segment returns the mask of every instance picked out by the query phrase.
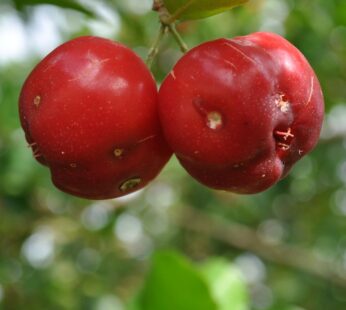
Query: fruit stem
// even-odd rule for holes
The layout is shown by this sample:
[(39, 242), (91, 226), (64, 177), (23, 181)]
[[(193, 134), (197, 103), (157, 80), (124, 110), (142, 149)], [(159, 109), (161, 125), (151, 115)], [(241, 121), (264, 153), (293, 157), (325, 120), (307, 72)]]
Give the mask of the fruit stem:
[(188, 48), (186, 44), (178, 32), (175, 27), (175, 22), (179, 15), (187, 9), (195, 0), (190, 1), (180, 9), (172, 15), (168, 11), (164, 4), (163, 0), (153, 0), (153, 11), (156, 11), (158, 13), (161, 26), (158, 34), (152, 46), (149, 51), (146, 63), (150, 69), (153, 63), (153, 62), (159, 51), (159, 46), (167, 30), (169, 30), (175, 40), (183, 53), (187, 52)]
[(147, 65), (150, 69), (153, 63), (153, 62), (159, 51), (159, 46), (166, 32), (167, 28), (167, 26), (161, 23), (161, 26), (158, 34), (151, 48), (150, 48), (146, 62)]
[(170, 32), (173, 36), (179, 46), (182, 53), (186, 53), (188, 50), (187, 44), (184, 41), (176, 29), (175, 25), (174, 24), (170, 24), (169, 23), (168, 28)]

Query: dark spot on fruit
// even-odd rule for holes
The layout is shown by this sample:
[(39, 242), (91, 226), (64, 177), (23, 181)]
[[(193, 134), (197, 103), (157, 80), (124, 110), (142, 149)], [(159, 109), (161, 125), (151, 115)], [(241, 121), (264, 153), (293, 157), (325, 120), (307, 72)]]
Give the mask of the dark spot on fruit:
[(142, 182), (141, 178), (137, 177), (136, 177), (129, 179), (125, 181), (119, 186), (119, 190), (124, 193), (134, 189)]

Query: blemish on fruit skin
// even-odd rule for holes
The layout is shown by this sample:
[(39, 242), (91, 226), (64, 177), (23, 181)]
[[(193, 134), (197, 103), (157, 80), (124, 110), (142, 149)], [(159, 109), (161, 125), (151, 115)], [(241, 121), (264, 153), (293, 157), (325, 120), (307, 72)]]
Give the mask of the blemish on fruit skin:
[(257, 63), (254, 59), (250, 57), (238, 48), (233, 45), (230, 43), (225, 43), (226, 46), (230, 47), (236, 51), (241, 55), (242, 55), (242, 57), (246, 59), (252, 63), (256, 66), (257, 66)]
[(115, 158), (120, 159), (121, 159), (124, 157), (125, 151), (126, 153), (131, 150), (132, 146), (133, 147), (139, 146), (138, 145), (153, 139), (156, 138), (157, 135), (151, 135), (149, 136), (148, 136), (136, 141), (130, 146), (126, 148), (117, 147), (113, 150), (113, 154)]
[(34, 99), (33, 103), (36, 108), (38, 108), (41, 102), (41, 97), (40, 96), (36, 96)]
[(206, 115), (207, 121), (207, 125), (210, 129), (215, 130), (217, 130), (221, 128), (223, 124), (222, 116), (219, 112), (215, 111), (214, 111), (207, 113), (207, 117)]
[(224, 121), (221, 113), (217, 111), (209, 109), (206, 107), (206, 103), (200, 98), (196, 98), (193, 100), (193, 104), (198, 113), (202, 115), (205, 119), (205, 120), (207, 127), (213, 130), (217, 130), (221, 128), (223, 125)]
[(288, 151), (290, 149), (290, 145), (287, 145), (289, 144), (279, 142), (278, 144), (277, 144), (279, 148), (280, 148), (284, 151)]
[(129, 179), (125, 181), (119, 186), (119, 190), (124, 193), (125, 193), (136, 188), (142, 182), (141, 178), (137, 177), (135, 177), (130, 179)]
[(279, 94), (275, 100), (275, 103), (277, 107), (282, 111), (280, 112), (286, 113), (288, 112), (290, 108), (290, 104), (287, 99), (286, 99), (284, 94)]
[(274, 132), (276, 136), (282, 137), (286, 142), (289, 138), (294, 138), (294, 136), (291, 131), (291, 128), (288, 128), (288, 130), (286, 132), (277, 130)]
[(274, 133), (274, 139), (276, 140), (276, 144), (278, 148), (285, 152), (287, 151), (291, 148), (291, 144), (295, 136), (294, 135), (292, 132), (291, 128), (288, 128), (286, 131), (282, 130), (275, 130)]
[(34, 158), (37, 158), (42, 156), (42, 154), (41, 154), (39, 149), (38, 148), (35, 150), (33, 150), (33, 154)]
[(35, 154), (36, 153), (33, 154), (34, 158), (38, 159), (36, 158), (42, 157), (42, 154), (39, 153)]
[(75, 163), (71, 163), (70, 166), (72, 168), (76, 168), (77, 166), (77, 164)]
[(123, 152), (124, 154), (124, 149), (120, 148), (115, 148), (117, 149), (114, 149), (113, 153), (116, 158), (122, 158)]
[(304, 104), (307, 105), (311, 102), (309, 101), (311, 101), (314, 89), (314, 77), (311, 77), (311, 83), (309, 95), (307, 102)]
[(151, 135), (146, 137), (142, 139), (140, 139), (140, 140), (135, 143), (138, 144), (139, 144), (155, 138), (157, 136), (155, 135)]
[(172, 70), (171, 73), (170, 73), (173, 79), (176, 80), (176, 76), (174, 70)]
[(241, 163), (234, 164), (232, 167), (236, 169), (244, 166), (244, 163), (243, 162), (239, 162)]
[(229, 65), (234, 69), (238, 69), (237, 68), (234, 63), (230, 62), (232, 61), (224, 60), (225, 63)]
[(34, 142), (29, 144), (28, 143), (27, 147), (31, 148), (31, 149), (33, 153), (34, 158), (37, 158), (42, 156), (42, 153), (41, 155), (40, 150), (36, 142)]
[(35, 142), (28, 144), (27, 147), (31, 148), (37, 145), (37, 143)]

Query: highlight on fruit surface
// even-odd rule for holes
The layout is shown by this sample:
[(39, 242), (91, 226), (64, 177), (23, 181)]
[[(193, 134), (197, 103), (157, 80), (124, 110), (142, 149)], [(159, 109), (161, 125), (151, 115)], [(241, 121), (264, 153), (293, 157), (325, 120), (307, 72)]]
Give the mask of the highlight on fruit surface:
[(54, 184), (60, 189), (68, 193), (85, 198), (96, 199), (116, 198), (142, 188), (157, 175), (171, 156), (171, 152), (163, 138), (160, 127), (157, 109), (157, 91), (155, 81), (143, 61), (132, 51), (123, 45), (103, 38), (88, 36), (72, 40), (58, 47), (40, 62), (31, 73), (25, 82), (20, 96), (19, 107), (21, 122), (27, 140), (33, 151), (35, 158), (41, 163), (49, 167)]
[(161, 122), (166, 139), (182, 165), (198, 181), (212, 188), (241, 193), (255, 193), (265, 190), (287, 175), (293, 164), (313, 149), (318, 140), (322, 124), (324, 109), (323, 96), (319, 82), (313, 70), (301, 52), (281, 36), (270, 33), (261, 32), (231, 39), (220, 39), (204, 43), (191, 50), (180, 59), (161, 86), (159, 93), (159, 109)]

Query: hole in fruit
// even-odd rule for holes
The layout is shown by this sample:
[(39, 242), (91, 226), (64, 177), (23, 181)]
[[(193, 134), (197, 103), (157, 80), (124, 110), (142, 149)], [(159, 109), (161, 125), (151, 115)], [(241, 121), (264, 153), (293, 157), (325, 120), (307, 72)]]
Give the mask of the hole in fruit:
[(37, 96), (35, 97), (33, 102), (36, 107), (40, 107), (39, 106), (41, 102), (41, 97), (39, 96)]
[(118, 148), (116, 148), (113, 153), (116, 158), (121, 158), (124, 152), (124, 149)]
[(275, 103), (277, 107), (282, 111), (280, 112), (287, 113), (290, 109), (290, 104), (288, 100), (286, 95), (282, 94), (279, 95), (278, 94), (276, 100), (275, 98)]
[(220, 129), (222, 126), (223, 125), (222, 116), (219, 112), (213, 111), (214, 112), (209, 112), (207, 115), (207, 125), (210, 129), (215, 130)]
[(141, 182), (142, 181), (141, 178), (135, 177), (130, 179), (129, 179), (125, 181), (121, 184), (119, 188), (121, 192), (127, 192), (137, 187)]

